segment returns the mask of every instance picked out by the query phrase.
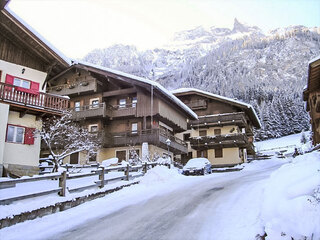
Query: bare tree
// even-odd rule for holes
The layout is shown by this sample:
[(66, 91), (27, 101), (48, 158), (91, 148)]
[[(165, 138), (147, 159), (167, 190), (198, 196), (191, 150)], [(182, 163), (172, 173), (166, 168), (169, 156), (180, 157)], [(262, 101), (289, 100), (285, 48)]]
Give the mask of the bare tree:
[(41, 131), (39, 131), (40, 136), (43, 141), (44, 142), (53, 158), (54, 168), (53, 172), (57, 171), (59, 166), (61, 165), (64, 158), (74, 153), (85, 151), (87, 154), (87, 161), (91, 155), (95, 155), (101, 146), (101, 139), (97, 133), (92, 133), (72, 120), (72, 115), (70, 112), (66, 112), (62, 117), (55, 117), (49, 118), (43, 122), (43, 126)]

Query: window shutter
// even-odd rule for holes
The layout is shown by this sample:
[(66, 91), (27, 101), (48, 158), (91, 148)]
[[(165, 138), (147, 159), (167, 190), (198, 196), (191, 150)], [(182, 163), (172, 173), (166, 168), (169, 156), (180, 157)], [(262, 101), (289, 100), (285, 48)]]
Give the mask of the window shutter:
[(6, 74), (6, 78), (5, 83), (12, 85), (13, 85), (14, 77), (8, 74)]
[(34, 136), (35, 128), (27, 128), (26, 126), (25, 131), (24, 144), (33, 145), (34, 143)]
[(38, 94), (39, 92), (39, 85), (41, 85), (37, 82), (35, 82), (31, 81), (30, 92), (34, 94)]

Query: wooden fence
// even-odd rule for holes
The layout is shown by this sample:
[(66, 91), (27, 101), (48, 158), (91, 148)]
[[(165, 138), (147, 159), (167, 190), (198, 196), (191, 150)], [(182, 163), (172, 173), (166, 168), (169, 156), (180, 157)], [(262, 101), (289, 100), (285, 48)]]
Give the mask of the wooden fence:
[[(150, 166), (153, 167), (158, 163), (143, 163), (145, 164), (134, 166), (129, 165), (125, 166), (118, 166), (105, 168), (104, 166), (100, 166), (97, 170), (94, 170), (88, 173), (78, 174), (73, 175), (65, 171), (60, 173), (54, 173), (41, 176), (26, 178), (8, 180), (0, 181), (0, 194), (2, 189), (9, 188), (17, 186), (15, 184), (23, 183), (39, 181), (48, 180), (58, 180), (58, 184), (57, 188), (52, 189), (39, 192), (35, 193), (26, 194), (18, 196), (2, 199), (0, 199), (0, 205), (4, 205), (9, 204), (15, 201), (36, 197), (54, 193), (58, 193), (59, 195), (64, 197), (67, 191), (70, 193), (83, 190), (90, 188), (95, 187), (103, 188), (109, 181), (118, 180), (124, 180), (128, 181), (132, 178), (143, 176), (147, 171)], [(67, 184), (68, 180), (79, 178), (89, 177), (91, 176), (98, 176), (98, 180), (89, 185), (81, 186), (77, 186), (76, 188), (68, 189)], [(112, 171), (124, 171), (124, 175), (105, 179), (105, 174)], [(129, 174), (135, 172), (137, 173), (139, 169), (142, 169), (142, 172), (133, 176)]]

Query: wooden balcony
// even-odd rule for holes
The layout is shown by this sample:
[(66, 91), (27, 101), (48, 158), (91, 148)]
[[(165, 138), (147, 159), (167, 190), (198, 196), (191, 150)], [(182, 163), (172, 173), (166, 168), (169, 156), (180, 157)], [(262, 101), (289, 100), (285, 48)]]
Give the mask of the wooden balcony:
[(247, 148), (253, 145), (248, 141), (248, 137), (244, 134), (227, 134), (225, 135), (203, 136), (190, 138), (190, 144), (193, 149), (198, 150), (208, 149), (223, 148), (238, 147), (243, 148)]
[(34, 93), (25, 92), (22, 88), (11, 85), (4, 83), (0, 83), (0, 102), (7, 103), (5, 104), (10, 104), (10, 108), (19, 111), (21, 118), (26, 112), (38, 115), (42, 115), (47, 113), (52, 114), (56, 114), (60, 115), (63, 111), (67, 109), (69, 100), (68, 98), (40, 92)]
[(89, 80), (84, 80), (80, 82), (76, 82), (71, 84), (65, 84), (49, 87), (47, 89), (48, 92), (59, 95), (70, 95), (82, 93), (87, 92), (91, 92), (89, 91), (96, 92), (97, 90), (97, 80), (93, 79)]
[(137, 110), (137, 105), (135, 102), (135, 104), (117, 105), (109, 106), (107, 110), (107, 114), (110, 118), (127, 117), (132, 117), (136, 116)]
[(105, 133), (104, 138), (104, 147), (110, 147), (131, 146), (140, 145), (144, 142), (148, 142), (148, 143), (159, 147), (165, 150), (167, 149), (166, 139), (170, 138), (171, 142), (169, 149), (172, 152), (176, 154), (187, 153), (188, 149), (187, 148), (187, 144), (183, 141), (177, 138), (161, 129), (149, 129), (145, 130), (136, 132), (125, 132), (115, 133), (109, 134), (111, 133)]
[(196, 110), (205, 109), (207, 108), (207, 101), (206, 101), (202, 99), (201, 100), (191, 101), (186, 103), (186, 105), (192, 109), (192, 110)]
[(251, 125), (247, 122), (244, 112), (234, 112), (236, 113), (231, 113), (219, 114), (204, 116), (199, 116), (199, 120), (193, 120), (189, 122), (189, 127), (195, 128), (196, 127), (210, 127), (221, 126), (219, 127), (230, 125), (235, 125), (246, 129), (246, 134), (249, 135), (253, 135), (253, 129)]
[(72, 117), (73, 119), (77, 120), (89, 118), (94, 117), (105, 117), (107, 116), (106, 105), (105, 103), (99, 103), (99, 104), (80, 106), (82, 107), (76, 107), (71, 109)]

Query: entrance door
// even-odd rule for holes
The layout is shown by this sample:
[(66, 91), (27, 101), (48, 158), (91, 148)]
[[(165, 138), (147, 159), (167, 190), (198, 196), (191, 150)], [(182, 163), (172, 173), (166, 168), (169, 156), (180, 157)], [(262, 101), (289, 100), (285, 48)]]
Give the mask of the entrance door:
[(74, 153), (70, 155), (70, 164), (78, 164), (79, 162), (79, 152), (75, 153)]

